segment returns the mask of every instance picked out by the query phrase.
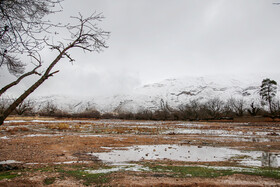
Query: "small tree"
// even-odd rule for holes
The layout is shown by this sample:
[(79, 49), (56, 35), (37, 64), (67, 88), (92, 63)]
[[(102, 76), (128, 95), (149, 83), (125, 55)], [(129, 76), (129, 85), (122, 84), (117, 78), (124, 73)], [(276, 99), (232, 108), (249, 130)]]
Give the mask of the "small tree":
[(0, 98), (0, 114), (1, 114), (6, 110), (7, 106), (7, 102), (4, 98)]
[(58, 114), (59, 110), (58, 106), (51, 101), (47, 101), (39, 111), (39, 114), (43, 116), (54, 116), (57, 112)]
[(201, 115), (201, 102), (200, 104), (198, 100), (190, 100), (189, 103), (188, 103), (184, 105), (179, 106), (179, 110), (183, 118), (184, 119), (197, 120), (199, 119), (199, 115)]
[(217, 119), (220, 117), (221, 117), (222, 109), (223, 111), (224, 102), (220, 100), (220, 99), (216, 97), (216, 98), (211, 99), (205, 103), (204, 107), (207, 112), (212, 118)]
[(257, 105), (256, 107), (253, 101), (250, 105), (250, 108), (247, 109), (248, 113), (252, 116), (256, 116), (260, 110), (260, 109)]
[(244, 115), (245, 107), (245, 101), (243, 99), (239, 99), (231, 98), (228, 100), (228, 105), (234, 113), (238, 116), (242, 117)]
[(273, 99), (276, 95), (277, 91), (277, 82), (273, 80), (271, 80), (267, 78), (263, 80), (260, 88), (260, 94), (261, 98), (267, 102), (268, 102), (269, 106), (270, 113), (273, 113)]

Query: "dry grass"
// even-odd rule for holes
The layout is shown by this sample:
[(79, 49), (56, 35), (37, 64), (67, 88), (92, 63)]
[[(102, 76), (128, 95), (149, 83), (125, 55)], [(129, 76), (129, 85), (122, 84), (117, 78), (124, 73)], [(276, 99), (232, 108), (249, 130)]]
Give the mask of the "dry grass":
[(27, 121), (38, 120), (55, 120), (55, 118), (48, 117), (32, 116), (10, 116), (6, 118), (7, 121), (14, 120), (23, 120)]
[(77, 124), (73, 126), (73, 130), (78, 131), (80, 131), (82, 127), (81, 124)]
[(115, 127), (113, 128), (107, 128), (99, 129), (99, 133), (112, 134), (149, 134), (154, 135), (159, 134), (166, 128), (156, 128), (138, 127)]
[(29, 131), (29, 129), (25, 127), (15, 127), (13, 128), (6, 128), (6, 131), (11, 133), (16, 132), (20, 132)]
[(71, 129), (69, 124), (65, 123), (59, 123), (55, 124), (52, 124), (46, 125), (46, 129), (47, 128), (54, 130), (64, 130)]
[(8, 127), (6, 126), (0, 126), (0, 131), (6, 131)]

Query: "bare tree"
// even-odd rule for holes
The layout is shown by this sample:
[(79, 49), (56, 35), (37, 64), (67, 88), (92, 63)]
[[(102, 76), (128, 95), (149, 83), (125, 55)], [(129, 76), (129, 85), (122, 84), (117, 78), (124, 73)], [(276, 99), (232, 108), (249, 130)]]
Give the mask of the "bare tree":
[[(0, 0), (0, 20), (1, 18), (0, 27), (0, 68), (4, 68), (6, 67), (9, 72), (18, 78), (14, 81), (9, 83), (0, 90), (0, 96), (9, 89), (14, 86), (27, 77), (35, 74), (40, 75), (36, 70), (41, 67), (41, 62), (37, 60), (33, 61), (32, 59), (36, 59), (35, 55), (44, 48), (44, 41), (48, 34), (52, 35), (51, 29), (54, 27), (64, 26), (59, 24), (54, 24), (48, 21), (44, 21), (43, 19), (46, 15), (60, 11), (61, 7), (57, 10), (52, 10), (64, 0), (43, 0), (45, 1), (37, 0)], [(27, 64), (33, 64), (34, 68), (25, 72), (25, 68)], [(28, 62), (23, 61), (22, 59), (27, 56), (31, 56), (31, 60)]]
[(57, 106), (58, 105), (56, 105), (51, 101), (47, 101), (39, 111), (39, 114), (45, 116), (52, 116), (56, 114), (56, 112), (57, 114), (59, 110)]
[(160, 101), (160, 109), (157, 113), (158, 117), (164, 119), (162, 120), (167, 120), (170, 116), (170, 112), (171, 114), (172, 108), (167, 104), (169, 103), (165, 102), (162, 98)]
[(0, 98), (0, 114), (1, 114), (6, 110), (7, 106), (7, 102), (4, 98)]
[(215, 119), (219, 118), (221, 114), (223, 107), (224, 103), (218, 98), (215, 98), (211, 99), (205, 103), (205, 107), (208, 112), (209, 115)]
[[(103, 20), (104, 17), (100, 14), (94, 14), (89, 17), (84, 19), (82, 15), (80, 15), (77, 17), (71, 17), (78, 22), (76, 24), (67, 26), (67, 29), (72, 37), (65, 40), (69, 43), (66, 44), (62, 41), (58, 41), (57, 44), (52, 44), (45, 40), (45, 45), (51, 48), (50, 49), (59, 52), (55, 59), (51, 62), (46, 70), (42, 74), (39, 79), (6, 109), (0, 118), (0, 126), (5, 119), (22, 101), (42, 84), (42, 83), (55, 74), (59, 72), (59, 70), (53, 72), (53, 69), (58, 62), (64, 57), (68, 58), (71, 62), (75, 60), (69, 54), (70, 49), (74, 49), (76, 48), (84, 50), (82, 51), (95, 52), (99, 52), (103, 49), (107, 47), (106, 44), (106, 40), (110, 34), (108, 32), (104, 31), (97, 26), (98, 22)], [(32, 56), (39, 64), (43, 61), (37, 56)]]
[(245, 101), (243, 99), (239, 99), (231, 98), (228, 101), (228, 105), (231, 109), (236, 115), (241, 117), (242, 116), (244, 115), (245, 109)]
[(32, 112), (34, 106), (34, 102), (31, 100), (26, 100), (22, 102), (15, 108), (15, 112), (19, 115), (21, 115)]
[(184, 105), (179, 106), (179, 110), (182, 115), (184, 119), (196, 120), (199, 119), (200, 114), (201, 104), (197, 101), (199, 100), (190, 100), (190, 102)]
[(1, 18), (0, 27), (0, 67), (6, 65), (10, 73), (16, 75), (23, 74), (26, 64), (18, 58), (18, 54), (22, 55), (24, 54), (28, 55), (33, 54), (41, 50), (44, 46), (43, 44), (44, 38), (39, 37), (44, 33), (50, 33), (50, 28), (53, 26), (58, 26), (48, 21), (44, 21), (42, 18), (49, 14), (56, 12), (52, 9), (62, 1), (62, 0), (19, 0), (0, 0), (0, 20)]
[(251, 108), (247, 109), (248, 113), (252, 116), (255, 116), (259, 113), (260, 109), (257, 105), (256, 107), (253, 101), (250, 105), (250, 107)]
[(135, 118), (138, 120), (152, 120), (153, 118), (153, 112), (147, 109), (143, 109), (141, 110), (135, 114)]

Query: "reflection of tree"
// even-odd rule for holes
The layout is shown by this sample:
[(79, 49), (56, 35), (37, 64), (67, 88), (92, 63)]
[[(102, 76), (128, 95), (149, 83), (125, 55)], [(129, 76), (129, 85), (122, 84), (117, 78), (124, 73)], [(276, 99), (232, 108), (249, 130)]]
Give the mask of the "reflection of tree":
[(278, 166), (278, 154), (274, 153), (272, 153), (264, 152), (263, 154), (262, 152), (262, 157), (261, 162), (263, 167), (273, 167), (277, 168)]

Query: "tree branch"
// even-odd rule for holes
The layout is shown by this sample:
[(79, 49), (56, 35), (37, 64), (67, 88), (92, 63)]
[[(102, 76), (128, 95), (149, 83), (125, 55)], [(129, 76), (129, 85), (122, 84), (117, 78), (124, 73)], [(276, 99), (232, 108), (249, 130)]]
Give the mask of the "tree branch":
[(33, 74), (41, 75), (36, 71), (40, 66), (41, 68), (41, 64), (39, 65), (29, 72), (26, 73), (20, 76), (18, 79), (2, 88), (0, 91), (0, 96), (7, 91), (7, 90), (16, 85), (23, 79)]
[[(58, 41), (59, 45), (52, 45), (45, 42), (45, 44), (51, 47), (51, 49), (55, 49), (59, 51), (59, 53), (54, 60), (50, 63), (48, 67), (38, 80), (32, 85), (20, 96), (6, 109), (0, 117), (0, 125), (2, 125), (7, 116), (22, 102), (45, 81), (50, 77), (59, 72), (57, 71), (51, 72), (55, 65), (65, 56), (71, 60), (73, 60), (68, 53), (69, 50), (73, 48), (80, 48), (84, 50), (92, 52), (94, 51), (98, 52), (107, 47), (105, 43), (105, 38), (109, 36), (109, 32), (106, 32), (96, 27), (97, 26), (91, 22), (100, 21), (101, 17), (99, 14), (95, 16), (93, 15), (85, 19), (80, 15), (80, 17), (77, 17), (79, 24), (77, 25), (67, 27), (68, 31), (74, 34), (71, 34), (71, 42), (67, 45), (64, 46), (63, 43), (59, 42)], [(34, 59), (39, 62), (41, 62), (41, 60), (35, 57)], [(37, 68), (30, 72), (35, 73)]]

